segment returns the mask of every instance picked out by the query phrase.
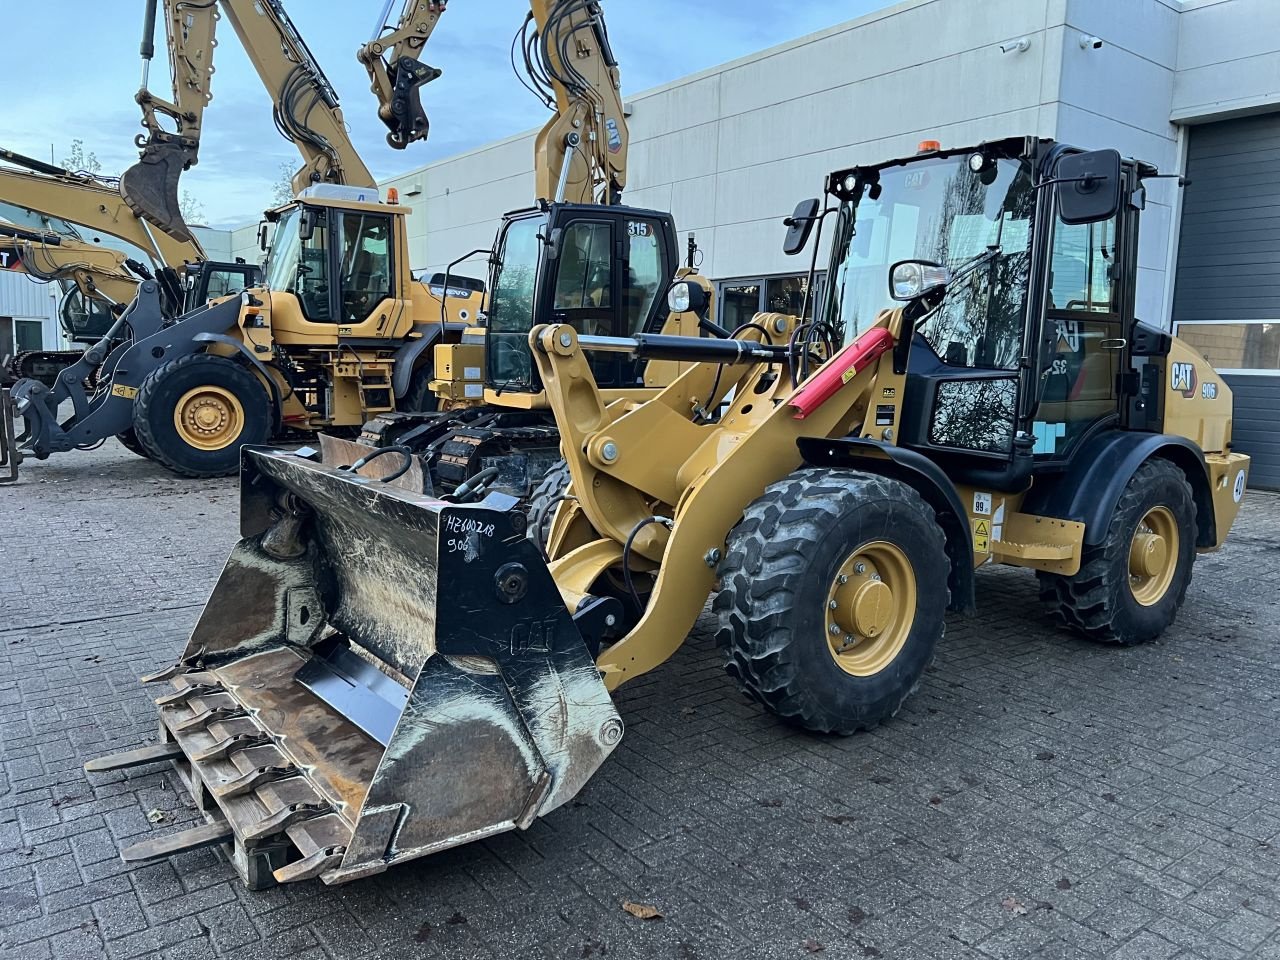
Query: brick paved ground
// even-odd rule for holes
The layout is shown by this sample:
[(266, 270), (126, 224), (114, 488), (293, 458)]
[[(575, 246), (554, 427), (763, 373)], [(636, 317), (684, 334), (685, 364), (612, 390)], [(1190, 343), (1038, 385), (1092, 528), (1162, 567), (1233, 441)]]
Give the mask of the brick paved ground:
[[(88, 779), (83, 759), (141, 742), (154, 732), (154, 710), (135, 676), (173, 658), (235, 537), (236, 496), (231, 482), (182, 482), (114, 446), (32, 466), (22, 487), (0, 491), (5, 578), (0, 585), (0, 952), (3, 958), (409, 957), (688, 958), (874, 957), (897, 958), (1280, 958), (1280, 805), (1277, 801), (1280, 497), (1252, 493), (1228, 549), (1200, 561), (1181, 619), (1162, 642), (1134, 650), (1101, 649), (1051, 629), (1036, 608), (1033, 577), (1015, 569), (983, 572), (983, 613), (951, 622), (935, 669), (897, 720), (873, 734), (832, 740), (795, 733), (743, 700), (722, 672), (703, 623), (674, 662), (620, 692), (627, 738), (578, 800), (528, 830), (429, 858), (343, 888), (306, 884), (257, 894), (244, 891), (228, 867), (206, 851), (130, 871), (116, 857), (119, 844), (194, 819), (163, 769)], [(625, 899), (658, 906), (663, 920), (634, 920), (619, 908)]]

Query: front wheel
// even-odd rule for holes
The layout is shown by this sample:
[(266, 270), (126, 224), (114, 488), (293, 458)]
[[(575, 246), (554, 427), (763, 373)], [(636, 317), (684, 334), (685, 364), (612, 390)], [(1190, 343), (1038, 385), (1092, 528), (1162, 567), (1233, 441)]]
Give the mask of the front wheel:
[(1151, 459), (1132, 475), (1112, 514), (1103, 543), (1085, 550), (1079, 571), (1073, 577), (1039, 572), (1041, 598), (1052, 617), (1091, 639), (1128, 646), (1156, 639), (1173, 620), (1183, 601), (1191, 578), (1197, 536), (1196, 509), (1192, 489), (1181, 469), (1165, 459)]
[(944, 536), (933, 512), (914, 489), (898, 481), (854, 471), (807, 468), (771, 486), (750, 507), (728, 538), (726, 555), (720, 567), (721, 588), (714, 605), (719, 625), (716, 641), (727, 651), (726, 668), (746, 693), (788, 721), (811, 731), (849, 734), (873, 727), (892, 717), (917, 686), (944, 631), (949, 566)]
[(141, 384), (133, 412), (134, 428), (138, 441), (148, 456), (177, 474), (197, 478), (231, 475), (239, 470), (241, 446), (264, 443), (271, 438), (274, 419), (267, 390), (253, 372), (227, 358), (199, 352), (170, 361), (150, 373)]

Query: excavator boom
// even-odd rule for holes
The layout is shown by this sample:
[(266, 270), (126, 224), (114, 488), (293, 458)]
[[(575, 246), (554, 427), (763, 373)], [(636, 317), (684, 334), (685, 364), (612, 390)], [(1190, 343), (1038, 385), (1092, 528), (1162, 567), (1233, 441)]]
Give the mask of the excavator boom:
[[(189, 239), (192, 235), (181, 211), (178, 186), (181, 173), (197, 163), (204, 109), (210, 101), (217, 22), (225, 14), (273, 102), (277, 129), (298, 148), (304, 163), (292, 178), (295, 195), (312, 183), (323, 182), (365, 187), (375, 187), (375, 180), (351, 142), (336, 93), (278, 0), (223, 0), (194, 4), (163, 0), (172, 80), (173, 100), (158, 99), (147, 87), (148, 72), (144, 66), (143, 84), (136, 98), (143, 111), (140, 161), (122, 174), (119, 191), (133, 211), (177, 239)], [(154, 24), (159, 0), (148, 0), (140, 52), (146, 65), (154, 54)]]

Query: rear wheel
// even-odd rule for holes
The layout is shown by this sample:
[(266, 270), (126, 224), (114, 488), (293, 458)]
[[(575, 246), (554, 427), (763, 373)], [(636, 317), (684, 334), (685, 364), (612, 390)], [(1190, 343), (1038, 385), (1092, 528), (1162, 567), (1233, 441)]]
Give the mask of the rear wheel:
[(944, 537), (932, 510), (913, 488), (894, 480), (847, 470), (804, 469), (773, 485), (753, 503), (728, 538), (726, 555), (720, 567), (721, 588), (714, 605), (719, 623), (717, 642), (727, 650), (726, 668), (747, 694), (790, 722), (813, 731), (849, 734), (873, 727), (893, 716), (917, 685), (944, 631), (949, 566)]
[(1070, 577), (1040, 572), (1041, 598), (1051, 615), (1076, 631), (1098, 641), (1127, 645), (1153, 641), (1173, 620), (1182, 603), (1191, 578), (1196, 542), (1196, 508), (1191, 487), (1182, 471), (1168, 460), (1152, 459), (1143, 464), (1130, 479), (1113, 512), (1103, 544), (1086, 549), (1079, 572)]
[(272, 435), (273, 418), (267, 390), (251, 371), (227, 358), (200, 353), (171, 360), (150, 373), (142, 383), (134, 407), (134, 429), (142, 447), (150, 457), (176, 473), (195, 478), (231, 475), (239, 469), (241, 446), (266, 442)]

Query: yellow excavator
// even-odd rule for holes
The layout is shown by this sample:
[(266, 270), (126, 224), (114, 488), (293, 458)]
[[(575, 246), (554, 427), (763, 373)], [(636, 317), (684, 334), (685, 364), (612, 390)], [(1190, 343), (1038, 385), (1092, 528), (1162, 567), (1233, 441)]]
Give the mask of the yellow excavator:
[[(0, 149), (0, 267), (26, 273), (41, 282), (57, 281), (65, 294), (60, 307), (60, 322), (68, 341), (91, 345), (103, 336), (132, 297), (140, 280), (156, 279), (162, 294), (161, 310), (164, 317), (175, 317), (210, 300), (253, 285), (258, 277), (257, 267), (240, 261), (229, 263), (209, 261), (197, 240), (179, 241), (155, 233), (123, 204), (113, 181), (39, 161), (7, 149)], [(58, 373), (81, 359), (82, 350), (33, 350), (16, 353), (4, 370), (10, 380), (35, 378), (54, 388)], [(85, 238), (83, 230), (114, 237), (132, 249), (126, 253)]]
[[(223, 475), (237, 470), (241, 446), (287, 435), (352, 431), (381, 412), (414, 408), (428, 392), (425, 350), (445, 326), (461, 329), (483, 303), (483, 291), (460, 285), (445, 304), (443, 287), (417, 281), (410, 272), (405, 207), (380, 203), (374, 180), (348, 137), (335, 92), (277, 0), (234, 0), (195, 4), (166, 0), (164, 6), (174, 93), (172, 102), (156, 98), (144, 85), (138, 96), (147, 130), (139, 163), (121, 175), (119, 189), (129, 219), (157, 224), (156, 245), (194, 242), (177, 209), (177, 177), (197, 157), (203, 112), (210, 98), (216, 23), (226, 16), (272, 98), (279, 128), (298, 148), (305, 162), (294, 182), (298, 198), (266, 215), (277, 227), (262, 286), (194, 310), (173, 323), (164, 323), (158, 284), (146, 280), (110, 335), (131, 327), (136, 334), (116, 350), (105, 339), (90, 347), (53, 390), (29, 379), (12, 387), (12, 405), (24, 422), (11, 456), (42, 458), (132, 430), (144, 454), (178, 474), (194, 477)], [(154, 53), (155, 0), (147, 4), (142, 51), (145, 65)], [(90, 363), (100, 367), (101, 388), (90, 397), (80, 376)], [(59, 422), (58, 407), (71, 401), (75, 414)]]
[[(712, 285), (695, 273), (692, 242), (683, 256), (671, 214), (624, 205), (629, 142), (618, 63), (611, 47), (601, 4), (579, 0), (534, 0), (512, 46), (522, 52), (526, 82), (552, 113), (534, 141), (535, 205), (505, 215), (492, 248), (478, 252), (488, 256), (490, 298), (483, 320), (435, 345), (430, 397), (416, 412), (394, 411), (378, 415), (365, 425), (360, 441), (371, 447), (406, 447), (417, 454), (425, 491), (443, 493), (478, 481), (521, 498), (564, 485), (559, 433), (528, 349), (528, 332), (539, 323), (567, 322), (583, 333), (621, 336), (644, 333), (728, 335), (710, 322)], [(380, 100), (398, 106), (380, 111), (392, 146), (403, 146), (426, 135), (426, 124), (416, 97), (396, 92), (439, 74), (418, 61), (427, 30), (413, 28), (444, 5), (409, 1), (397, 28), (360, 51)], [(595, 370), (610, 399), (649, 397), (679, 373), (679, 363), (602, 358)], [(662, 294), (674, 278), (698, 289), (700, 303), (673, 309)]]
[[(890, 719), (918, 684), (943, 636), (945, 612), (975, 607), (975, 568), (997, 562), (1035, 569), (1048, 613), (1098, 642), (1140, 644), (1161, 635), (1183, 604), (1196, 555), (1222, 547), (1246, 489), (1249, 458), (1231, 450), (1232, 392), (1191, 347), (1135, 316), (1138, 231), (1151, 165), (1030, 136), (947, 150), (932, 141), (916, 156), (832, 171), (822, 198), (803, 202), (789, 220), (786, 251), (797, 254), (832, 222), (826, 292), (802, 317), (762, 313), (736, 338), (592, 335), (563, 322), (533, 328), (529, 347), (559, 427), (571, 479), (556, 504), (545, 556), (527, 536), (527, 516), (513, 497), (476, 488), (433, 499), (391, 471), (379, 480), (310, 452), (246, 451), (240, 539), (176, 663), (146, 680), (159, 682), (160, 743), (88, 762), (90, 773), (173, 761), (207, 822), (124, 850), (131, 863), (216, 845), (252, 889), (311, 878), (337, 884), (376, 874), (394, 864), (531, 823), (573, 798), (625, 735), (610, 692), (666, 662), (687, 637), (711, 594), (727, 670), (748, 695), (785, 720), (809, 730), (849, 735)], [(595, 372), (608, 357), (678, 361), (684, 372), (647, 401), (608, 401)], [(694, 294), (679, 280), (667, 296), (682, 303)]]

